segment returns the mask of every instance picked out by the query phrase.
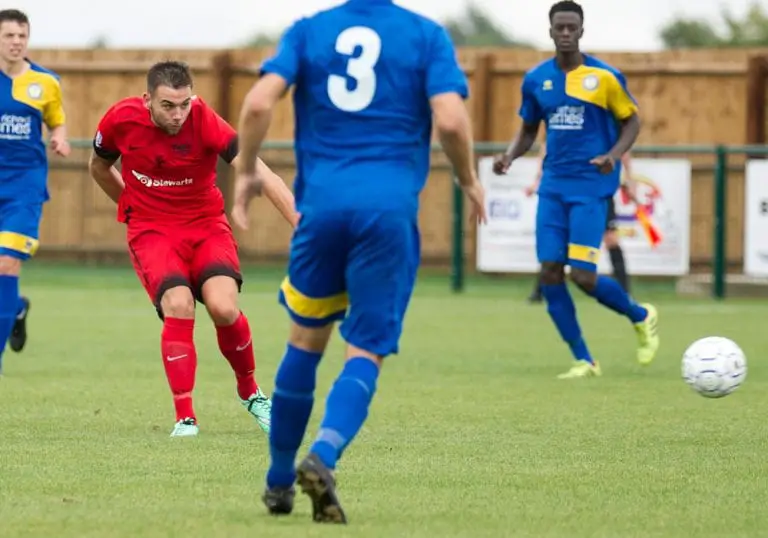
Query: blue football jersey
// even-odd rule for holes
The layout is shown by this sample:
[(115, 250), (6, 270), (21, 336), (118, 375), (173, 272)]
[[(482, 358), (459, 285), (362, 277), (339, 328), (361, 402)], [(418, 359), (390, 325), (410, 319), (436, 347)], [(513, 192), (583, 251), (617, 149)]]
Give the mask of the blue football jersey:
[(30, 62), (31, 68), (19, 76), (11, 78), (0, 71), (0, 199), (28, 198), (32, 201), (39, 201), (47, 199), (46, 181), (47, 177), (47, 164), (46, 147), (44, 139), (44, 125), (51, 129), (64, 124), (65, 118), (62, 102), (61, 88), (56, 74)]
[(468, 94), (467, 80), (457, 61), (455, 50), (445, 29), (431, 20), (396, 5), (390, 0), (350, 0), (344, 4), (297, 21), (284, 34), (273, 57), (263, 64), (260, 72), (277, 74), (294, 86), (295, 142), (297, 169), (295, 188), (297, 206), (301, 212), (353, 208), (418, 210), (418, 197), (429, 172), (432, 122), (429, 98), (442, 93), (455, 92), (466, 98)]
[(620, 162), (612, 174), (603, 175), (588, 161), (610, 151), (620, 136), (620, 121), (626, 120), (638, 111), (636, 101), (627, 89), (626, 80), (619, 70), (589, 55), (584, 55), (584, 64), (567, 73), (561, 70), (554, 58), (540, 64), (526, 73), (522, 85), (522, 102), (519, 113), (525, 123), (546, 122), (546, 155), (543, 165), (543, 173), (539, 192), (577, 196), (611, 196), (619, 186)]

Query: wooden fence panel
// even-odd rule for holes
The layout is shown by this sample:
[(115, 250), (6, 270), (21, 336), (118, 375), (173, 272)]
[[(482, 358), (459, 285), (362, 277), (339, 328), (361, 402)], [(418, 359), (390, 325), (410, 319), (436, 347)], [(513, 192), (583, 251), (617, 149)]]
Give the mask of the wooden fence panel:
[[(765, 49), (669, 51), (652, 53), (600, 53), (599, 57), (623, 71), (641, 108), (643, 123), (639, 144), (739, 144), (747, 142), (749, 114), (747, 92), (756, 85), (747, 77), (750, 57), (767, 54)], [(154, 62), (171, 58), (188, 62), (194, 70), (196, 91), (232, 123), (236, 122), (241, 103), (256, 77), (259, 65), (274, 51), (270, 49), (223, 50), (35, 50), (32, 59), (61, 74), (71, 137), (90, 140), (100, 117), (112, 103), (126, 96), (143, 93), (146, 69)], [(85, 168), (88, 149), (76, 151), (65, 168), (54, 158), (49, 182), (52, 200), (46, 207), (41, 234), (44, 249), (96, 250), (124, 252), (124, 229), (115, 221), (115, 207), (92, 183)], [(519, 127), (520, 84), (526, 70), (549, 57), (548, 51), (461, 49), (457, 55), (470, 80), (471, 95), (468, 106), (473, 119), (476, 140), (506, 143)], [(435, 166), (421, 199), (420, 219), (424, 260), (446, 263), (450, 259), (452, 200), (450, 177), (443, 156), (434, 155)], [(251, 209), (252, 229), (237, 236), (245, 256), (257, 259), (285, 257), (290, 236), (289, 227), (265, 200), (257, 200)], [(699, 165), (712, 165), (713, 156), (690, 157), (697, 166), (692, 187), (692, 260), (702, 260), (711, 255), (712, 201), (712, 170), (698, 170)], [(739, 170), (730, 174), (728, 198), (728, 258), (735, 263), (742, 258), (744, 187), (743, 173)], [(293, 131), (293, 109), (288, 98), (278, 106), (268, 140), (291, 140)], [(272, 151), (264, 157), (291, 185), (294, 159), (291, 151)], [(471, 264), (475, 249), (475, 228), (471, 224), (463, 241)], [(228, 196), (227, 180), (232, 175), (224, 170), (220, 184)], [(744, 160), (734, 157), (732, 163), (739, 166)]]

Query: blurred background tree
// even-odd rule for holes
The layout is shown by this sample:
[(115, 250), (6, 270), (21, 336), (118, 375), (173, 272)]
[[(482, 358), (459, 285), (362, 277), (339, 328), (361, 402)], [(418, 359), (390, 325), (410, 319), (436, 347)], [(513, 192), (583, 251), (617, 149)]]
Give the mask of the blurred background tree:
[(720, 26), (705, 20), (680, 17), (669, 22), (661, 29), (659, 36), (665, 47), (669, 49), (680, 48), (714, 48), (753, 47), (768, 46), (768, 14), (759, 2), (753, 1), (746, 13), (742, 18), (735, 17), (728, 7), (722, 8)]
[[(441, 22), (450, 34), (455, 46), (473, 46), (533, 48), (531, 44), (513, 38), (505, 33), (503, 29), (495, 23), (492, 17), (485, 11), (473, 3), (469, 3), (461, 14)], [(275, 45), (279, 39), (280, 35), (261, 32), (246, 40), (244, 47), (255, 48)]]
[(473, 3), (469, 3), (463, 12), (457, 16), (443, 21), (444, 24), (456, 47), (472, 46), (483, 47), (503, 47), (534, 48), (531, 44), (521, 40), (517, 40), (506, 34), (504, 30), (497, 25), (489, 14)]

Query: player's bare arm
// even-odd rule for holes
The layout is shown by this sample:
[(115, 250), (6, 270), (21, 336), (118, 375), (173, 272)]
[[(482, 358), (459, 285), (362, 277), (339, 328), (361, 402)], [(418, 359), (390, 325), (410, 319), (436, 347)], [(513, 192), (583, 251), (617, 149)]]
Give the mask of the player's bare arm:
[(476, 218), (481, 222), (486, 222), (484, 190), (476, 174), (473, 146), (472, 128), (468, 113), (461, 97), (455, 93), (436, 94), (430, 101), (439, 138), (445, 152), (454, 168), (460, 186), (464, 192), (473, 204)]
[(89, 161), (89, 172), (91, 176), (110, 199), (117, 203), (125, 187), (125, 185), (120, 173), (114, 166), (115, 160), (102, 158), (92, 151)]
[(62, 157), (67, 157), (70, 153), (71, 149), (68, 140), (66, 124), (61, 124), (51, 129), (50, 134), (50, 142), (49, 142), (51, 150), (56, 154)]
[(635, 203), (638, 204), (637, 191), (637, 183), (633, 178), (632, 159), (629, 151), (622, 156), (621, 160), (624, 170), (623, 179), (620, 185), (621, 189), (630, 200)]
[(608, 154), (597, 157), (590, 162), (598, 167), (603, 174), (609, 173), (614, 170), (616, 161), (620, 160), (631, 148), (634, 144), (638, 136), (641, 125), (640, 119), (638, 113), (635, 113), (620, 122), (621, 126), (620, 135), (616, 143)]
[[(255, 182), (248, 179), (236, 182), (233, 207), (231, 215), (235, 224), (242, 229), (248, 229), (247, 211), (251, 200), (258, 195), (258, 190), (262, 189), (264, 193), (281, 214), (294, 228), (297, 226), (299, 217), (296, 211), (294, 196), (281, 177), (274, 173), (261, 159), (257, 159), (254, 176)], [(237, 168), (239, 155), (232, 160), (231, 165)]]
[(68, 141), (66, 125), (62, 124), (51, 129), (50, 134), (50, 147), (53, 152), (62, 157), (67, 157), (70, 153), (71, 149)]
[(535, 123), (524, 123), (516, 136), (510, 143), (507, 149), (503, 154), (496, 156), (494, 163), (494, 172), (498, 174), (506, 173), (513, 161), (527, 153), (534, 144), (538, 134), (539, 126), (539, 122)]
[(259, 151), (268, 131), (274, 107), (285, 94), (288, 88), (288, 84), (286, 80), (276, 74), (266, 74), (251, 88), (244, 101), (239, 118), (238, 131), (240, 150), (237, 181), (250, 181), (255, 183), (256, 193), (260, 194), (261, 188), (256, 175), (256, 162)]
[(543, 140), (539, 148), (538, 156), (539, 160), (539, 164), (536, 176), (532, 184), (525, 189), (525, 193), (527, 196), (531, 196), (537, 192), (543, 175), (543, 166), (544, 160), (546, 156), (546, 144)]

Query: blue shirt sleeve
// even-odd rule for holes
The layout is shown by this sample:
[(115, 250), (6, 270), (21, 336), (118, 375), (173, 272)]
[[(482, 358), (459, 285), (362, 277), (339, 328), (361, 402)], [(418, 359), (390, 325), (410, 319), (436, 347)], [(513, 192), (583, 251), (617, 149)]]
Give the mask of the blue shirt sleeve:
[(523, 80), (521, 88), (522, 94), (522, 99), (519, 114), (525, 124), (537, 124), (544, 119), (544, 114), (538, 101), (535, 94), (536, 83), (532, 80), (530, 76), (526, 75)]
[(284, 34), (281, 38), (277, 46), (275, 54), (263, 63), (260, 70), (260, 74), (263, 75), (270, 73), (279, 75), (286, 80), (289, 86), (295, 83), (299, 73), (301, 52), (303, 23), (304, 19), (300, 19), (291, 26)]
[(441, 93), (458, 93), (462, 98), (466, 99), (469, 93), (467, 79), (459, 64), (453, 44), (446, 30), (439, 26), (433, 34), (430, 46), (426, 69), (426, 88), (429, 99)]

